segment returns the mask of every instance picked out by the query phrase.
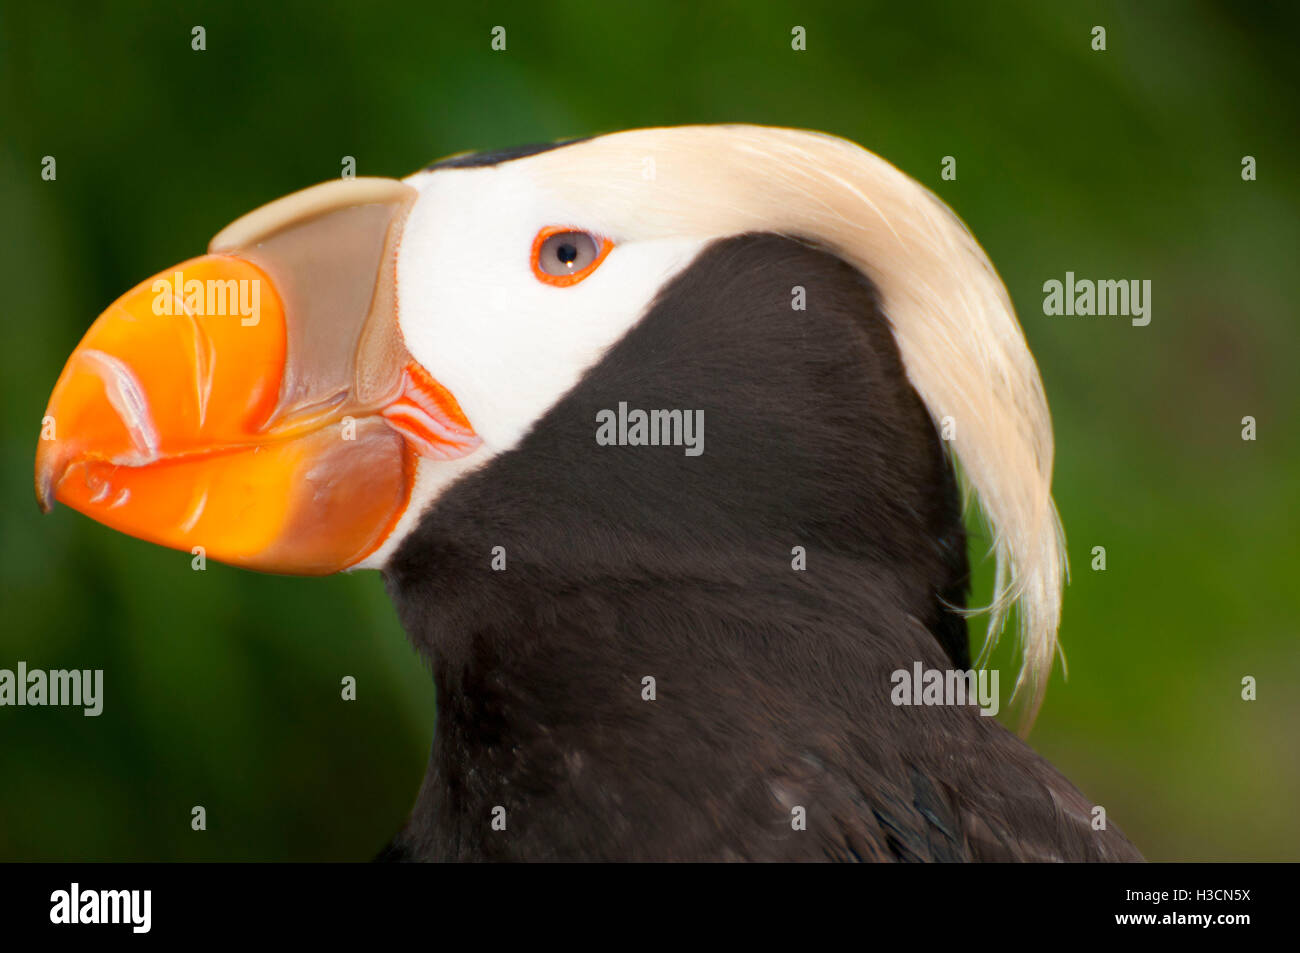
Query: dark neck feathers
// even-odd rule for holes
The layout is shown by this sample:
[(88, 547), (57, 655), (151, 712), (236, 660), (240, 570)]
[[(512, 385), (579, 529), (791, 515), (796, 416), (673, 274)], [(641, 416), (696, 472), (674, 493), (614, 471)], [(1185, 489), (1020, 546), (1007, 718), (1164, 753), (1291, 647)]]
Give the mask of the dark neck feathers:
[[(647, 314), (517, 446), (447, 490), (393, 557), (385, 577), (407, 632), (434, 669), (439, 719), (431, 769), (401, 848), (422, 856), (524, 856), (531, 845), (549, 856), (644, 856), (644, 825), (681, 825), (653, 843), (684, 856), (709, 851), (708, 802), (735, 772), (736, 798), (750, 797), (744, 776), (759, 763), (782, 761), (782, 734), (794, 724), (809, 732), (856, 731), (887, 707), (887, 672), (921, 658), (932, 666), (969, 668), (965, 621), (945, 606), (964, 606), (968, 571), (957, 486), (932, 422), (906, 377), (887, 319), (867, 278), (834, 255), (790, 238), (754, 233), (714, 243), (665, 288)], [(704, 412), (703, 454), (689, 456), (681, 446), (601, 446), (596, 439), (598, 413), (620, 406)], [(511, 837), (492, 839), (489, 812), (504, 806)], [(694, 799), (694, 812), (673, 811), (680, 798)], [(656, 701), (644, 700), (646, 677), (654, 678)], [(641, 831), (612, 829), (635, 818)], [(504, 554), (505, 571), (493, 569), (494, 553)], [(792, 568), (801, 546), (807, 569)], [(791, 307), (801, 287), (805, 311)]]

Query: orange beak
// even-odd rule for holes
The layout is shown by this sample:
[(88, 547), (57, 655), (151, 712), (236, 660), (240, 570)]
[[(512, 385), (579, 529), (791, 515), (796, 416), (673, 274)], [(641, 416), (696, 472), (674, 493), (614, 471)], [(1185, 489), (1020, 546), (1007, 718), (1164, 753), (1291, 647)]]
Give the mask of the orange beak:
[(453, 398), (404, 349), (395, 309), (396, 248), (415, 190), (392, 179), (355, 179), (333, 182), (294, 194), (240, 219), (214, 238), (207, 256), (188, 261), (131, 289), (94, 322), (65, 365), (51, 395), (36, 456), (36, 493), (44, 510), (56, 500), (124, 533), (243, 567), (281, 573), (326, 574), (353, 566), (381, 546), (407, 507), (419, 460), (448, 460), (471, 453), (481, 443)]

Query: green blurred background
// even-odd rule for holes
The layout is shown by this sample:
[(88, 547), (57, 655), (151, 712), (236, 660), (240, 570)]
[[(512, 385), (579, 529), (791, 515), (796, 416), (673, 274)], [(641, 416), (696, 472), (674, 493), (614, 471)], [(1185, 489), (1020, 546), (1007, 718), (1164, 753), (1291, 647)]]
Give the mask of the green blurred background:
[[(194, 573), (189, 557), (118, 535), (65, 508), (41, 518), (32, 495), (32, 464), (43, 406), (66, 357), (97, 313), (136, 282), (198, 252), (222, 225), (276, 196), (340, 174), (342, 156), (355, 156), (358, 174), (401, 176), (445, 154), (656, 124), (746, 121), (826, 130), (865, 144), (935, 190), (973, 227), (1006, 281), (1042, 370), (1058, 433), (1056, 489), (1073, 565), (1062, 632), (1071, 678), (1056, 674), (1031, 742), (1107, 810), (1151, 859), (1300, 859), (1300, 654), (1296, 649), (1298, 332), (1294, 285), (1300, 224), (1295, 6), (1257, 4), (851, 3), (789, 2), (444, 5), (426, 3), (79, 5), (0, 5), (1, 445), (1, 668), (104, 668), (106, 707), (99, 719), (58, 708), (0, 708), (0, 859), (369, 859), (403, 823), (423, 774), (433, 728), (433, 686), (400, 630), (377, 573), (307, 580), (262, 576), (215, 565)], [(1154, 320), (1143, 329), (1117, 318), (1045, 318), (1041, 284), (1070, 270), (1082, 277), (1151, 279)], [(342, 676), (358, 678), (358, 701), (339, 700)], [(1242, 676), (1258, 677), (1258, 701), (1240, 700)], [(207, 808), (208, 831), (190, 831), (191, 806)], [(507, 27), (507, 51), (489, 50), (494, 25)], [(1241, 417), (1258, 419), (1258, 441), (1241, 440)], [(1092, 26), (1107, 27), (1107, 51), (1090, 49)], [(1241, 180), (1242, 156), (1257, 158), (1258, 181)], [(1107, 572), (1089, 569), (1095, 545), (1107, 547)], [(792, 26), (807, 28), (807, 51), (791, 51)], [(939, 178), (944, 155), (957, 157), (957, 181)], [(57, 158), (57, 181), (41, 181), (43, 156)], [(191, 50), (192, 26), (205, 26), (207, 51)]]

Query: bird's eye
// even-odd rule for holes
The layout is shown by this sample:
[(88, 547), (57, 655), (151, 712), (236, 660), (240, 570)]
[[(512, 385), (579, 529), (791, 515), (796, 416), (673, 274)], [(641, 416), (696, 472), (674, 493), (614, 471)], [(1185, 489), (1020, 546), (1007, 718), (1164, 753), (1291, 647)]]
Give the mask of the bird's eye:
[(544, 283), (561, 287), (575, 284), (589, 275), (601, 262), (614, 245), (610, 240), (585, 232), (566, 227), (550, 227), (540, 230), (534, 242), (532, 252), (532, 266), (535, 276)]

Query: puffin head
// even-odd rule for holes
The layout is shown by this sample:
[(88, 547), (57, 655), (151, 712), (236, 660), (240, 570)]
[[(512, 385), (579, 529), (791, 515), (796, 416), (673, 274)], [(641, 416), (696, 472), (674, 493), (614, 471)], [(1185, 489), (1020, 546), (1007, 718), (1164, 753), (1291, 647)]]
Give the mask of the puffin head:
[[(707, 289), (710, 269), (741, 261), (713, 251), (738, 237), (758, 234), (816, 249), (864, 277), (885, 319), (908, 381), (991, 525), (998, 568), (990, 635), (1017, 601), (1027, 681), (1038, 698), (1055, 650), (1064, 562), (1061, 534), (1051, 497), (1052, 433), (1042, 386), (1004, 287), (975, 239), (941, 201), (887, 162), (846, 140), (809, 132), (752, 126), (702, 126), (630, 131), (534, 149), (454, 157), (400, 180), (356, 177), (308, 188), (242, 217), (216, 235), (207, 252), (129, 290), (95, 321), (69, 359), (51, 394), (36, 458), (36, 492), (44, 509), (57, 500), (127, 534), (251, 569), (307, 575), (385, 566), (454, 483), (514, 450), (687, 275)], [(806, 392), (774, 395), (786, 406), (834, 415)], [(636, 375), (653, 380), (657, 360), (650, 346)], [(726, 333), (745, 335), (743, 314)], [(797, 309), (793, 285), (783, 306)]]

